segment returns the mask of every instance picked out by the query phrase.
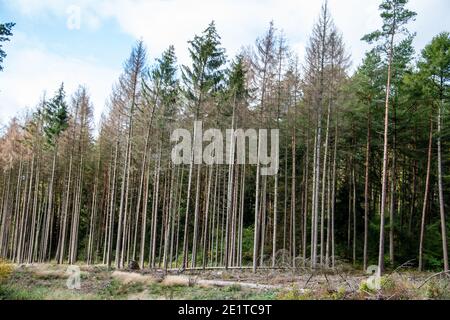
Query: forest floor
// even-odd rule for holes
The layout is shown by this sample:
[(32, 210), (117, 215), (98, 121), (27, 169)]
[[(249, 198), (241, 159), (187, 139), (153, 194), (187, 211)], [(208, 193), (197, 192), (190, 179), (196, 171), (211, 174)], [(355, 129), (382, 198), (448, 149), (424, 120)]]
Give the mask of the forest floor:
[(255, 274), (248, 270), (211, 271), (185, 272), (181, 274), (177, 272), (164, 273), (160, 271), (127, 272), (123, 271), (112, 271), (103, 266), (81, 266), (81, 288), (72, 290), (67, 287), (68, 276), (67, 267), (49, 264), (13, 266), (8, 275), (0, 279), (0, 300), (166, 300), (170, 299), (181, 300), (310, 300), (323, 299), (327, 300), (418, 299), (450, 299), (450, 277), (444, 275), (432, 277), (433, 273), (419, 273), (411, 271), (405, 271), (388, 274), (381, 279), (381, 290), (373, 290), (365, 283), (369, 276), (356, 272), (324, 272), (315, 274), (285, 270), (261, 270)]

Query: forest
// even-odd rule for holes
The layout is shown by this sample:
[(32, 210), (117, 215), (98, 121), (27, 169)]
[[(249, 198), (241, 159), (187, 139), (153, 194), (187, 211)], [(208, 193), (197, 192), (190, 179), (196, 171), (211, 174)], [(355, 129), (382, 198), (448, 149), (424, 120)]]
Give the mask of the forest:
[[(123, 65), (123, 71), (112, 89), (99, 125), (95, 125), (89, 88), (82, 86), (75, 92), (67, 93), (63, 84), (51, 95), (45, 95), (26, 116), (14, 118), (0, 133), (0, 257), (17, 264), (53, 263), (63, 265), (103, 265), (116, 270), (126, 269), (175, 270), (299, 270), (331, 271), (344, 264), (364, 273), (370, 266), (378, 266), (380, 274), (404, 266), (420, 271), (449, 272), (448, 246), (450, 198), (450, 133), (448, 108), (450, 103), (450, 33), (445, 31), (433, 37), (420, 53), (413, 48), (415, 32), (408, 27), (417, 14), (408, 9), (408, 0), (382, 0), (379, 9), (383, 24), (371, 33), (360, 37), (372, 47), (361, 61), (352, 61), (345, 42), (345, 35), (340, 32), (325, 1), (313, 29), (300, 31), (310, 34), (305, 57), (301, 60), (289, 45), (289, 41), (273, 21), (253, 44), (244, 46), (236, 57), (228, 57), (214, 20), (186, 45), (191, 60), (188, 65), (178, 65), (176, 49), (171, 45), (155, 62), (149, 61), (145, 43), (137, 41)], [(194, 163), (192, 154), (190, 164), (175, 165), (172, 160), (172, 132), (178, 128), (194, 130), (194, 121), (202, 121), (205, 128), (228, 129), (278, 129), (280, 133), (279, 172), (272, 176), (261, 175), (261, 165), (237, 164), (235, 137), (227, 153), (231, 162), (211, 165)], [(0, 24), (0, 42), (13, 40), (14, 23)], [(7, 55), (2, 50), (0, 64)]]

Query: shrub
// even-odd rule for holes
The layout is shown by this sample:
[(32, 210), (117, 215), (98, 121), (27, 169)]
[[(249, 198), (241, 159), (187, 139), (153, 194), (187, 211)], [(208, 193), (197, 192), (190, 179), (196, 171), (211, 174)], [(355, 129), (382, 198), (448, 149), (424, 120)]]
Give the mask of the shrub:
[(303, 290), (305, 291), (299, 290), (296, 286), (292, 286), (291, 288), (282, 292), (278, 294), (277, 299), (280, 300), (312, 300), (315, 298), (310, 290)]
[(396, 286), (397, 285), (395, 280), (392, 277), (388, 276), (382, 276), (380, 280), (381, 290), (386, 291), (390, 291), (395, 290)]
[(427, 285), (425, 290), (425, 294), (426, 298), (430, 299), (439, 300), (445, 300), (450, 299), (450, 290), (447, 285), (449, 285), (447, 281), (443, 281), (435, 280), (434, 281), (430, 281)]
[(234, 284), (230, 286), (229, 286), (226, 288), (225, 289), (226, 292), (238, 292), (242, 290), (242, 287), (238, 284)]
[(363, 280), (360, 284), (359, 288), (359, 292), (363, 293), (367, 293), (371, 294), (375, 293), (376, 290), (369, 286), (366, 280)]
[(13, 266), (6, 261), (0, 259), (0, 283), (7, 280), (11, 275), (13, 271)]
[(337, 290), (339, 291), (334, 292), (330, 295), (330, 299), (333, 300), (343, 300), (345, 299), (347, 294), (346, 293), (346, 289), (343, 287), (341, 287)]

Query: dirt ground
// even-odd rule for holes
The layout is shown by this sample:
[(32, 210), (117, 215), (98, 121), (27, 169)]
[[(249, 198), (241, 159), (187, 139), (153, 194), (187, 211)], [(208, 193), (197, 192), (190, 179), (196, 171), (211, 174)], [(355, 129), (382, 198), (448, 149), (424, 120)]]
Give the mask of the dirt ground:
[(0, 282), (0, 300), (125, 300), (159, 300), (163, 299), (190, 300), (272, 300), (276, 299), (295, 300), (310, 300), (323, 299), (330, 300), (363, 299), (450, 299), (450, 281), (448, 275), (435, 275), (428, 273), (419, 273), (411, 271), (394, 272), (386, 275), (380, 279), (380, 288), (376, 290), (367, 285), (368, 275), (353, 271), (323, 272), (312, 273), (305, 270), (261, 270), (254, 274), (251, 270), (213, 270), (181, 272), (177, 271), (165, 272), (159, 270), (138, 272), (109, 270), (104, 266), (80, 266), (80, 288), (69, 288), (66, 283), (70, 276), (67, 266), (47, 264), (13, 266), (11, 273)]

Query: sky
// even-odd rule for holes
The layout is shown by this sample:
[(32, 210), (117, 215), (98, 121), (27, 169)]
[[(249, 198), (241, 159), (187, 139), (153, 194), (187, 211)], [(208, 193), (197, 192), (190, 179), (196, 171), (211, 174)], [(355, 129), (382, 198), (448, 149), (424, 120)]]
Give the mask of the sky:
[[(147, 47), (150, 64), (170, 45), (175, 46), (180, 64), (189, 64), (187, 42), (205, 29), (210, 22), (214, 19), (230, 60), (244, 46), (252, 45), (258, 37), (263, 36), (271, 20), (285, 34), (293, 51), (303, 58), (309, 35), (320, 11), (323, 0), (96, 0), (0, 0), (0, 23), (15, 21), (14, 38), (3, 46), (8, 55), (3, 65), (5, 69), (0, 75), (0, 126), (5, 125), (15, 116), (22, 115), (37, 105), (43, 95), (52, 96), (63, 81), (67, 92), (70, 96), (80, 84), (87, 87), (94, 105), (96, 122), (100, 118), (113, 85), (121, 73), (123, 64), (136, 41), (142, 39)], [(369, 46), (360, 40), (362, 36), (379, 28), (381, 24), (378, 8), (381, 0), (329, 0), (329, 5), (335, 24), (343, 34), (348, 51), (352, 55), (353, 69), (359, 64)], [(409, 25), (409, 29), (418, 33), (414, 42), (417, 54), (439, 32), (450, 31), (450, 0), (410, 0), (408, 7), (418, 13), (417, 20)]]

